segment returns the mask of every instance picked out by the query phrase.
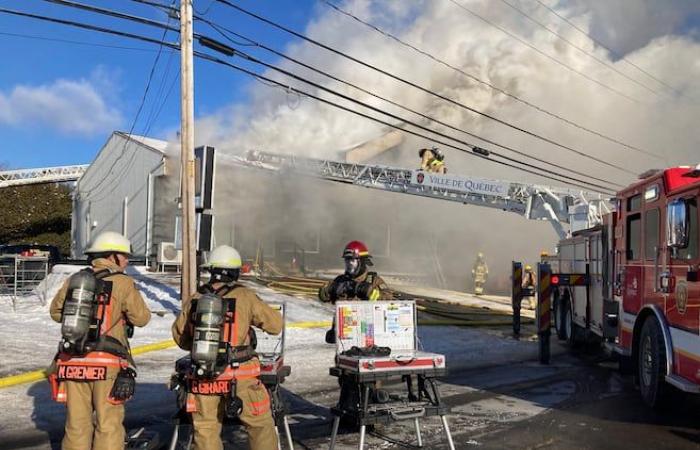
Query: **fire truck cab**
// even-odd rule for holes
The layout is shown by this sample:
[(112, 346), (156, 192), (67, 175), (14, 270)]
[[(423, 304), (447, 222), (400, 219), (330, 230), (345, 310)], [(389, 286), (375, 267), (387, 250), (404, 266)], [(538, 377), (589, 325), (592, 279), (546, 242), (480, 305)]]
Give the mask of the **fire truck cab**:
[(615, 211), (605, 216), (601, 225), (577, 232), (559, 242), (557, 255), (547, 258), (553, 272), (587, 274), (588, 285), (559, 287), (554, 290), (554, 318), (558, 337), (574, 344), (585, 339), (601, 339), (609, 349), (621, 356), (621, 361), (632, 370), (645, 402), (652, 406), (659, 406), (668, 396), (669, 385), (686, 392), (700, 393), (700, 283), (698, 273), (700, 262), (700, 236), (698, 204), (700, 200), (700, 166), (694, 169), (681, 167), (649, 172), (641, 176), (641, 180), (618, 193)]

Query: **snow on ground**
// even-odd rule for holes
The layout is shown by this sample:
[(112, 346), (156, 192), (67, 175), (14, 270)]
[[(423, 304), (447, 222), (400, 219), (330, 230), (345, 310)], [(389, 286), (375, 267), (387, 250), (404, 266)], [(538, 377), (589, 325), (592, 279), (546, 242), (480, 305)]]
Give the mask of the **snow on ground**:
[[(328, 408), (337, 401), (338, 389), (337, 380), (327, 374), (334, 357), (334, 347), (324, 343), (325, 328), (287, 328), (285, 362), (292, 367), (292, 373), (284, 385), (292, 410), (291, 421), (295, 430), (319, 429), (308, 436), (309, 448), (313, 448), (327, 437), (327, 427), (330, 420)], [(48, 304), (66, 278), (81, 267), (74, 266), (57, 266), (38, 292), (45, 291), (44, 302), (40, 293), (18, 299), (16, 311), (12, 309), (9, 299), (0, 297), (0, 313), (4, 319), (0, 329), (0, 362), (0, 376), (46, 367), (54, 354), (60, 335), (60, 326), (48, 317)], [(418, 329), (423, 350), (445, 354), (448, 367), (451, 371), (500, 364), (504, 362), (531, 359), (536, 356), (536, 341), (516, 341), (502, 333), (473, 328), (446, 326), (426, 326)], [(37, 448), (48, 448), (45, 443), (48, 437), (55, 441), (62, 433), (64, 408), (50, 400), (46, 382), (0, 389), (0, 404), (6, 405), (0, 412), (0, 437), (17, 441), (37, 439)], [(179, 349), (173, 348), (136, 356), (139, 371), (137, 397), (127, 405), (127, 427), (131, 423), (165, 427), (174, 409), (173, 397), (166, 387), (176, 359), (186, 354)], [(169, 339), (171, 325), (179, 308), (178, 277), (174, 274), (153, 274), (137, 268), (130, 271), (151, 310), (155, 312), (151, 323), (145, 328), (136, 330), (132, 346)], [(312, 299), (284, 295), (246, 280), (247, 285), (255, 289), (263, 300), (270, 302), (285, 302), (287, 306), (287, 323), (329, 321), (332, 316), (332, 307)], [(527, 401), (515, 402), (502, 398), (486, 399), (475, 408), (456, 411), (456, 424), (466, 430), (478, 428), (478, 423), (490, 421), (479, 418), (479, 407), (488, 416), (504, 402), (509, 401), (518, 412), (512, 419), (519, 420), (538, 412), (559, 398), (556, 393), (552, 398), (544, 399), (539, 407), (533, 409)], [(474, 391), (476, 387), (444, 383), (444, 396), (461, 395)], [(440, 443), (440, 426), (437, 422), (425, 429), (425, 437), (434, 436)], [(420, 289), (417, 295), (453, 298), (448, 294), (438, 290)], [(340, 449), (354, 441), (351, 435), (341, 438)], [(561, 395), (568, 394), (569, 386), (561, 386)], [(412, 427), (407, 427), (404, 433), (412, 433)], [(459, 302), (467, 302), (461, 296)]]
[[(0, 328), (0, 377), (47, 367), (55, 354), (60, 337), (60, 324), (53, 321), (48, 314), (51, 301), (67, 278), (73, 273), (81, 270), (84, 266), (57, 265), (33, 294), (16, 298), (14, 310), (11, 296), (0, 296), (0, 314), (3, 319)], [(170, 327), (179, 308), (178, 290), (167, 283), (168, 278), (153, 277), (130, 270), (129, 273), (135, 277), (136, 284), (153, 314), (151, 321), (146, 328), (137, 328), (131, 342), (132, 346), (136, 346), (164, 340), (170, 337)]]

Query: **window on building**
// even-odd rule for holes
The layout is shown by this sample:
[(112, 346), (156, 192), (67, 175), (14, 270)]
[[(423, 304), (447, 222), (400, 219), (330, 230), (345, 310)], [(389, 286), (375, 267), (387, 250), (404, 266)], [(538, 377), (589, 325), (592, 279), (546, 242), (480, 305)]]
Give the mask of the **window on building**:
[(659, 235), (660, 213), (658, 208), (656, 208), (645, 212), (645, 232), (644, 230), (645, 237), (645, 259), (652, 260), (656, 258), (656, 249), (659, 245)]
[(682, 260), (693, 260), (697, 259), (699, 255), (698, 248), (699, 229), (698, 226), (698, 207), (696, 199), (691, 199), (687, 201), (688, 207), (689, 236), (687, 248), (679, 249), (677, 255), (677, 259)]
[(626, 241), (627, 247), (627, 260), (636, 260), (641, 259), (641, 215), (638, 213), (627, 216), (627, 237)]

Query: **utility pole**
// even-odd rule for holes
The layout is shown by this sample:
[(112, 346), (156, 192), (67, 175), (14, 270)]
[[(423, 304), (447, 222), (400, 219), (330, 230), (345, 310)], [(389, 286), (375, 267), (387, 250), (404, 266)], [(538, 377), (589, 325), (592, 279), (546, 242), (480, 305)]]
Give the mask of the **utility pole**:
[(196, 291), (196, 250), (194, 194), (195, 188), (194, 130), (193, 36), (193, 23), (192, 0), (180, 0), (180, 20), (181, 30), (180, 34), (181, 48), (181, 172), (182, 238), (182, 259), (181, 300), (185, 300)]

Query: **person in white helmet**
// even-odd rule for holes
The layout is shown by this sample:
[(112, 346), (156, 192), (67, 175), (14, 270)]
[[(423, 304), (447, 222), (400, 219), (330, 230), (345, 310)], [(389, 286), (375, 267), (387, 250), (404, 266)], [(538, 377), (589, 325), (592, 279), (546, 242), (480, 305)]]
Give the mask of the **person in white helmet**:
[[(150, 320), (151, 314), (132, 278), (125, 274), (131, 252), (131, 245), (128, 239), (116, 232), (105, 232), (98, 235), (85, 252), (89, 259), (90, 267), (73, 275), (67, 280), (51, 302), (50, 313), (53, 320), (62, 323), (62, 340), (49, 377), (55, 400), (66, 404), (65, 434), (62, 443), (62, 450), (111, 449), (123, 449), (125, 440), (124, 419), (124, 402), (134, 394), (136, 374), (127, 339), (134, 326), (144, 327)], [(81, 322), (87, 332), (80, 334)]]
[(191, 415), (194, 431), (193, 443), (196, 450), (218, 450), (223, 448), (221, 437), (223, 417), (238, 417), (246, 428), (251, 450), (273, 450), (279, 448), (271, 410), (269, 393), (259, 379), (260, 363), (252, 347), (251, 326), (255, 326), (270, 334), (280, 334), (284, 325), (281, 314), (267, 305), (251, 290), (237, 283), (242, 263), (239, 253), (232, 247), (223, 245), (215, 248), (211, 253), (208, 262), (200, 266), (210, 273), (210, 280), (198, 289), (198, 293), (183, 302), (182, 310), (172, 327), (173, 338), (180, 348), (190, 351), (198, 346), (203, 334), (195, 332), (203, 320), (197, 304), (203, 301), (203, 296), (208, 295), (209, 304), (215, 300), (223, 303), (218, 310), (225, 312), (217, 349), (226, 349), (224, 358), (218, 359), (214, 370), (206, 374), (199, 374), (191, 369), (185, 374), (187, 395), (185, 402), (186, 411)]

